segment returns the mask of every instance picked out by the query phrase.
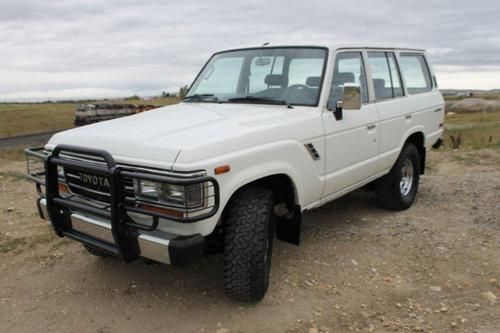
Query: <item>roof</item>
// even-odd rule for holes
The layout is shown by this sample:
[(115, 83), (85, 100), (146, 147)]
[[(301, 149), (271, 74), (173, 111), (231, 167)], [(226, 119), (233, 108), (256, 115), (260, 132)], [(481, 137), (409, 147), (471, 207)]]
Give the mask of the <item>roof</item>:
[(228, 49), (223, 51), (253, 48), (278, 47), (325, 47), (333, 50), (338, 49), (352, 48), (363, 49), (373, 49), (396, 50), (401, 50), (412, 51), (425, 52), (425, 49), (412, 47), (407, 47), (397, 46), (389, 44), (373, 43), (345, 43), (333, 44), (322, 42), (305, 42), (281, 43), (267, 42), (260, 45), (249, 45), (238, 47)]

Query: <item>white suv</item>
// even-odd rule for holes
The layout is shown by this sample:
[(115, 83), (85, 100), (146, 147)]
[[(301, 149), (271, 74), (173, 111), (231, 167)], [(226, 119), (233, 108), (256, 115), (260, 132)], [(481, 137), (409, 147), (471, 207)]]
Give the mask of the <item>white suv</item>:
[(50, 220), (56, 234), (80, 241), (92, 254), (117, 256), (128, 262), (140, 257), (174, 265), (185, 265), (199, 259), (207, 252), (224, 251), (225, 293), (233, 299), (247, 301), (260, 300), (268, 288), (273, 238), (299, 244), (301, 216), (303, 212), (320, 206), (373, 181), (379, 205), (388, 209), (402, 210), (411, 206), (416, 197), (420, 175), (424, 172), (426, 149), (440, 144), (443, 130), (444, 103), (431, 68), (422, 49), (357, 46), (266, 46), (221, 51), (213, 55), (200, 72), (181, 103), (140, 114), (69, 130), (54, 135), (45, 147), (28, 149), (28, 177), (36, 182), (40, 197), (38, 204), (41, 217)]

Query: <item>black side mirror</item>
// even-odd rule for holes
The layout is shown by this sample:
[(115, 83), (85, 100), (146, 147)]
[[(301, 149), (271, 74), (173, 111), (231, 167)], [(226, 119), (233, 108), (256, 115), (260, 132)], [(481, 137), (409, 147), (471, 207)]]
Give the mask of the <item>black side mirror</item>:
[(343, 102), (341, 101), (337, 101), (336, 104), (335, 108), (333, 112), (336, 120), (342, 120), (343, 118)]

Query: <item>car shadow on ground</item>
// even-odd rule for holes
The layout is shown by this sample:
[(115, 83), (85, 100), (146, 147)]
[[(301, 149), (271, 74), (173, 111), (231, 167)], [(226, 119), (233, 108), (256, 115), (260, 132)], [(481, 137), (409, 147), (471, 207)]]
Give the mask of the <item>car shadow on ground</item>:
[[(228, 302), (223, 293), (223, 254), (208, 255), (195, 264), (184, 267), (174, 267), (141, 259), (129, 264), (125, 264), (114, 258), (98, 258), (90, 264), (78, 268), (77, 274), (86, 277), (86, 281), (104, 288), (116, 289), (123, 295), (142, 294), (146, 297), (157, 295), (168, 296), (167, 300), (189, 298), (199, 301), (204, 297), (211, 302)], [(304, 213), (301, 238), (302, 245), (318, 241), (314, 239), (314, 230), (340, 230), (349, 228), (352, 223), (358, 225), (366, 223), (360, 217), (380, 211), (375, 204), (373, 194), (362, 188), (313, 211)], [(284, 252), (297, 253), (301, 251), (301, 247), (275, 240), (273, 251), (279, 252), (279, 265), (273, 264), (273, 275), (281, 276), (280, 268), (287, 267), (287, 260), (295, 260), (286, 255), (280, 255)], [(321, 241), (332, 241), (332, 238)]]

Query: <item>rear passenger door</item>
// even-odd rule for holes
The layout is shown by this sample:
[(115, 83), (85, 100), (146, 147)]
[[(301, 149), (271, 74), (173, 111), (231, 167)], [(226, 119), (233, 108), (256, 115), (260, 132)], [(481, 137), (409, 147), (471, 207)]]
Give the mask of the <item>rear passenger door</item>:
[(379, 113), (380, 120), (379, 125), (380, 135), (379, 158), (377, 168), (377, 172), (382, 172), (391, 168), (399, 153), (399, 146), (404, 135), (412, 124), (411, 111), (403, 88), (401, 76), (396, 57), (395, 52), (375, 51), (368, 51), (367, 53), (373, 88), (376, 107)]
[(324, 197), (329, 198), (347, 191), (352, 187), (368, 179), (374, 175), (377, 163), (378, 145), (378, 116), (375, 104), (369, 104), (366, 69), (362, 50), (339, 51), (336, 55), (333, 77), (329, 95), (328, 105), (335, 105), (336, 101), (342, 100), (343, 85), (347, 83), (355, 83), (361, 85), (362, 105), (360, 110), (343, 110), (343, 119), (337, 120), (332, 112), (326, 109), (323, 113), (323, 120), (325, 131), (326, 154), (325, 171), (326, 171)]

